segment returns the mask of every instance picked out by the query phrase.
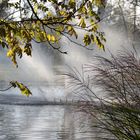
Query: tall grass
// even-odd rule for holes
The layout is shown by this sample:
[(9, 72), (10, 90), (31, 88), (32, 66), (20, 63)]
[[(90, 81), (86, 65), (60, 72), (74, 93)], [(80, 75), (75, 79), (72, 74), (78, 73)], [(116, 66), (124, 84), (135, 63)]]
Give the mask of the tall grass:
[[(98, 130), (98, 135), (95, 139), (103, 139), (134, 140), (140, 140), (140, 60), (136, 53), (132, 52), (124, 51), (125, 52), (120, 52), (115, 56), (111, 54), (109, 58), (98, 56), (94, 57), (94, 60), (96, 60), (96, 65), (94, 61), (84, 66), (81, 74), (78, 70), (74, 70), (70, 73), (65, 73), (67, 80), (69, 91), (79, 96), (84, 102), (79, 103), (79, 110), (84, 112), (89, 115), (94, 119), (96, 119), (97, 123), (92, 125)], [(94, 92), (95, 87), (101, 91), (99, 92)], [(102, 92), (102, 96), (98, 95)]]

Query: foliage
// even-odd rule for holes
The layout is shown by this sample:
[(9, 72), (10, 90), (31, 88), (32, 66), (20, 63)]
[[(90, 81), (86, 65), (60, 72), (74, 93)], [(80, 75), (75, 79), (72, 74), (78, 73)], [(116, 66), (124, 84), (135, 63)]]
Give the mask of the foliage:
[[(20, 59), (25, 54), (31, 57), (32, 53), (32, 42), (40, 43), (43, 42), (47, 42), (47, 45), (55, 49), (61, 53), (67, 54), (67, 52), (62, 51), (59, 45), (59, 40), (63, 37), (65, 37), (74, 43), (78, 44), (78, 45), (83, 47), (88, 46), (95, 43), (96, 45), (104, 50), (104, 46), (103, 43), (105, 40), (103, 33), (99, 31), (97, 24), (100, 20), (99, 16), (97, 14), (95, 10), (94, 12), (94, 7), (104, 7), (102, 0), (88, 0), (78, 1), (74, 0), (62, 1), (60, 2), (56, 0), (18, 0), (14, 2), (10, 2), (9, 0), (4, 1), (4, 7), (6, 8), (7, 14), (0, 18), (0, 44), (7, 52), (7, 57), (9, 57), (15, 66), (18, 67), (17, 60), (17, 55)], [(10, 82), (14, 87), (18, 87), (22, 93), (28, 96), (32, 94), (31, 93), (28, 88), (21, 83), (16, 82)], [(73, 37), (78, 38), (77, 28), (78, 29), (85, 31), (85, 35), (83, 37), (83, 44), (78, 43), (70, 38)]]
[(33, 94), (31, 92), (23, 83), (20, 83), (16, 81), (12, 81), (11, 80), (10, 85), (8, 88), (4, 89), (0, 89), (1, 92), (4, 92), (12, 88), (12, 87), (16, 88), (16, 87), (20, 90), (22, 94), (28, 97)]
[(107, 12), (102, 11), (103, 15), (104, 21), (110, 25), (118, 31), (125, 33), (126, 37), (130, 39), (129, 40), (133, 41), (137, 41), (139, 38), (139, 34), (140, 26), (139, 21), (140, 15), (138, 13), (140, 6), (140, 1), (136, 0), (112, 0), (106, 4), (106, 6), (105, 11)]
[(28, 97), (33, 94), (31, 92), (23, 83), (20, 83), (16, 81), (12, 81), (9, 83), (13, 86), (12, 87), (16, 88), (16, 87), (20, 90), (22, 94), (27, 96)]
[[(68, 77), (68, 86), (71, 91), (79, 96), (85, 103), (81, 102), (79, 106), (80, 110), (85, 112), (87, 114), (91, 115), (91, 117), (97, 121), (97, 124), (93, 124), (93, 127), (98, 130), (98, 138), (103, 139), (134, 140), (139, 140), (140, 138), (140, 93), (139, 94), (140, 88), (139, 84), (140, 82), (140, 60), (137, 55), (133, 52), (126, 52), (120, 53), (119, 51), (119, 55), (115, 56), (111, 54), (110, 58), (106, 58), (101, 56), (97, 56), (95, 60), (99, 62), (88, 64), (87, 63), (83, 69), (83, 74), (81, 74), (77, 71), (73, 71), (72, 73), (68, 73), (64, 74)], [(95, 87), (99, 88), (101, 93), (104, 93), (100, 97), (99, 94), (94, 92)]]
[[(8, 3), (9, 15), (1, 19), (0, 20), (0, 43), (3, 48), (7, 48), (7, 55), (12, 61), (18, 67), (16, 58), (17, 54), (21, 59), (23, 54), (31, 56), (32, 48), (32, 40), (38, 43), (43, 42), (47, 42), (49, 46), (50, 46), (62, 53), (67, 53), (62, 51), (58, 43), (62, 36), (64, 36), (71, 40), (70, 37), (73, 36), (77, 39), (78, 37), (77, 29), (85, 30), (86, 34), (83, 40), (83, 44), (78, 44), (81, 46), (87, 46), (95, 42), (97, 46), (104, 49), (103, 41), (105, 41), (103, 33), (98, 31), (98, 27), (97, 24), (100, 20), (99, 16), (98, 16), (94, 10), (94, 6), (103, 6), (102, 0), (91, 0), (93, 1), (88, 0), (80, 1), (72, 0), (59, 2), (55, 0), (51, 0), (38, 2), (37, 0), (28, 0), (24, 1), (20, 0), (14, 3)], [(13, 8), (15, 10), (9, 10)], [(49, 6), (46, 5), (49, 4)]]

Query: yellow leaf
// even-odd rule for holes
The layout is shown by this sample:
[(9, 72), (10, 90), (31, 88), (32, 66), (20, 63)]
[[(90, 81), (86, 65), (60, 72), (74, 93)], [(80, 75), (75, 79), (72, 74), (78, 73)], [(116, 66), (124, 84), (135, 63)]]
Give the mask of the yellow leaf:
[(76, 32), (72, 26), (66, 26), (67, 31), (68, 29), (68, 34), (72, 36), (73, 34), (76, 38), (77, 40), (78, 36)]
[(51, 39), (51, 41), (54, 42), (56, 41), (55, 35), (54, 37), (52, 34)]
[(69, 14), (65, 11), (63, 10), (62, 10), (58, 13), (60, 13), (60, 15), (65, 16)]
[(22, 94), (27, 96), (28, 98), (31, 94), (32, 95), (31, 91), (23, 84), (16, 81), (12, 81), (10, 82), (13, 87), (15, 88), (15, 87), (19, 88)]
[(75, 0), (69, 0), (69, 6), (72, 8), (74, 8), (76, 4)]
[(56, 37), (54, 35), (48, 34), (47, 37), (48, 41), (50, 41), (54, 43), (55, 41), (56, 43)]
[(51, 41), (51, 35), (49, 33), (47, 36), (48, 41)]
[(13, 51), (10, 49), (9, 51), (8, 49), (7, 56), (7, 57), (11, 57), (13, 55)]
[(86, 26), (86, 24), (84, 19), (83, 17), (80, 21), (79, 26), (83, 28), (87, 27)]
[(84, 37), (83, 41), (87, 47), (88, 44), (89, 46), (91, 42), (90, 36), (86, 34)]
[(105, 47), (104, 46), (100, 40), (98, 36), (95, 37), (95, 42), (99, 48), (103, 49), (105, 52)]

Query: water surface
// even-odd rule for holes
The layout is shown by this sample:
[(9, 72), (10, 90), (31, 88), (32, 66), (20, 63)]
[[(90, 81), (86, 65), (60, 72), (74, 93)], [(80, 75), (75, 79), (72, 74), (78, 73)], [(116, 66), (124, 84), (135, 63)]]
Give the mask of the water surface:
[(92, 123), (90, 119), (84, 114), (79, 112), (75, 112), (73, 108), (74, 107), (68, 106), (37, 106), (28, 106), (8, 105), (0, 105), (0, 140), (94, 140), (95, 133), (92, 132), (94, 131), (90, 125), (92, 125)]

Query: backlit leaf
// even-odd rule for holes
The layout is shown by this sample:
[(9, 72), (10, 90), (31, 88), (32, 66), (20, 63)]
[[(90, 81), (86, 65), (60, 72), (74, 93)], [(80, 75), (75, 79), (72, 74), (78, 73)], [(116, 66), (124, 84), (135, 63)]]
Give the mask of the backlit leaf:
[(91, 42), (90, 36), (86, 34), (84, 37), (83, 41), (87, 47), (88, 44), (89, 46)]
[(81, 18), (79, 25), (80, 27), (85, 28), (86, 26), (86, 24), (84, 18)]
[(20, 90), (22, 94), (28, 97), (33, 94), (31, 92), (23, 83), (20, 83), (16, 81), (12, 81), (10, 82), (13, 87), (16, 88), (16, 87)]

